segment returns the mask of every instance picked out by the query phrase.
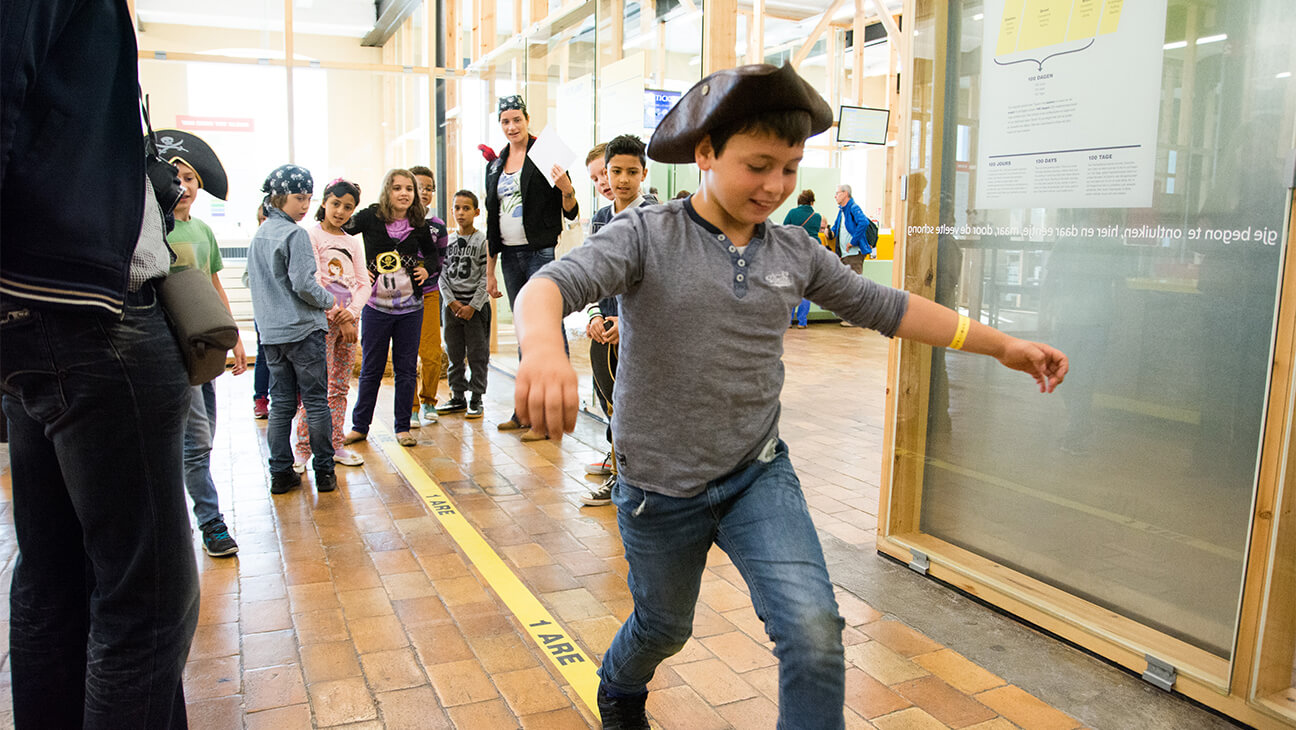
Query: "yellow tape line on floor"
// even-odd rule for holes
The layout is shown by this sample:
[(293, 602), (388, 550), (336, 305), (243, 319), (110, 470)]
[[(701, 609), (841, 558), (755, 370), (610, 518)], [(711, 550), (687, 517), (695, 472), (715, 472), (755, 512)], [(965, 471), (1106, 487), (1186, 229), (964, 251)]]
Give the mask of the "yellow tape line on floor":
[(573, 688), (589, 710), (598, 718), (597, 698), (598, 678), (595, 664), (583, 651), (569, 633), (553, 617), (463, 515), (451, 499), (419, 463), (387, 433), (379, 434), (375, 428), (369, 439), (378, 442), (391, 462), (421, 497), (428, 508), (455, 541), (555, 667)]

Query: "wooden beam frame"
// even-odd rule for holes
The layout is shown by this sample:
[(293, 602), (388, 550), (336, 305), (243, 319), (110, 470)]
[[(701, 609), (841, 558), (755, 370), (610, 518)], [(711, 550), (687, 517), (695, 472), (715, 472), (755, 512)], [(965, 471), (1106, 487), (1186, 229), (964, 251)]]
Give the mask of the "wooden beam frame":
[(295, 101), (293, 63), (294, 59), (293, 0), (284, 0), (284, 52), (286, 63), (285, 75), (286, 79), (287, 149), (289, 163), (295, 163)]
[(737, 19), (737, 0), (708, 0), (706, 10), (703, 14), (703, 39), (702, 66), (703, 76), (715, 71), (735, 66), (737, 61), (735, 51)]
[(834, 0), (824, 12), (815, 27), (805, 40), (791, 60), (792, 67), (799, 67), (809, 54), (820, 37), (830, 25), (832, 17), (842, 4), (843, 0)]

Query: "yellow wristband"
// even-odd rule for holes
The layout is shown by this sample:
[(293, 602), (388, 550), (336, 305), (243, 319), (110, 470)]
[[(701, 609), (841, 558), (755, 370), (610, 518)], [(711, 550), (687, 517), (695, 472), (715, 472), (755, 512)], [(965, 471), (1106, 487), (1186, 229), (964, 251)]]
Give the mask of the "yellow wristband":
[(964, 344), (970, 328), (970, 318), (964, 315), (960, 315), (957, 328), (953, 338), (948, 346), (949, 348), (959, 350)]

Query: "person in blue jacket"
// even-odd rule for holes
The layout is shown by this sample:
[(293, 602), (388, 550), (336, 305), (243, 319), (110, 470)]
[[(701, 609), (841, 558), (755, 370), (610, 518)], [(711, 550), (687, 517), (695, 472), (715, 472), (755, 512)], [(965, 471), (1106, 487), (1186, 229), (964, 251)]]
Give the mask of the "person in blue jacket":
[(841, 228), (844, 223), (853, 243), (859, 248), (862, 255), (871, 256), (873, 252), (873, 245), (868, 241), (867, 234), (868, 229), (872, 223), (852, 196), (852, 189), (850, 185), (843, 184), (838, 186), (835, 196), (839, 211), (831, 230), (833, 238), (840, 240), (840, 234)]

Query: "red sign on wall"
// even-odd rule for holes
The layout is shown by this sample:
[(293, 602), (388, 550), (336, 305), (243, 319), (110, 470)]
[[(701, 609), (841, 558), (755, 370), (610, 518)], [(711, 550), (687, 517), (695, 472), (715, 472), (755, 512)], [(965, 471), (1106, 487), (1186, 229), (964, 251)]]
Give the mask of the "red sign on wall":
[(235, 118), (177, 115), (176, 120), (177, 128), (202, 131), (254, 132), (254, 118)]

